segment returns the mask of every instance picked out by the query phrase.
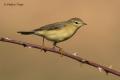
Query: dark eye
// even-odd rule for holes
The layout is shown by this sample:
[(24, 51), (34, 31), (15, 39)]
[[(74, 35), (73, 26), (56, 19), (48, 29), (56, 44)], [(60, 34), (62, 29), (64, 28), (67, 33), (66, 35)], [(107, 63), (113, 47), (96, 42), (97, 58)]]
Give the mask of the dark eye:
[(75, 24), (80, 24), (77, 22), (75, 22)]

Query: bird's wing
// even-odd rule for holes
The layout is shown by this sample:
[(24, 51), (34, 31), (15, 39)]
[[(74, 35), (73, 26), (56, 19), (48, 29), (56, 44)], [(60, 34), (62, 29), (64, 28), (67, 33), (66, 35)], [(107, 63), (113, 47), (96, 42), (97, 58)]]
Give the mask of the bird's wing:
[(33, 30), (33, 31), (37, 31), (48, 30), (52, 30), (59, 29), (65, 26), (64, 22), (56, 22), (58, 23), (49, 24), (41, 27)]

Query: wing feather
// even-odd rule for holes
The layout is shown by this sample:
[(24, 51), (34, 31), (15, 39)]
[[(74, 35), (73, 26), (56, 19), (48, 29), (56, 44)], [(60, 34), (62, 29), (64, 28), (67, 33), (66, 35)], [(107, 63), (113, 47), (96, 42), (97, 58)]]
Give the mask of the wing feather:
[(58, 23), (49, 24), (41, 27), (33, 30), (33, 31), (37, 31), (48, 30), (52, 30), (59, 29), (65, 26), (65, 23), (63, 22), (56, 22)]

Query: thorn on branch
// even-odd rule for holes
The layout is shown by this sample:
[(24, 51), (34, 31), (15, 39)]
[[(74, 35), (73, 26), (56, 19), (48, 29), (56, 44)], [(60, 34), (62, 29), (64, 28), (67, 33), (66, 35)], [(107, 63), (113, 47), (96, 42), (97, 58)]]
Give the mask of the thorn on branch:
[(73, 53), (74, 57), (75, 56), (79, 55), (77, 53)]
[(11, 40), (7, 37), (4, 39), (9, 40)]
[(111, 64), (108, 68), (112, 69), (112, 65)]
[(103, 69), (100, 67), (98, 67), (99, 72), (102, 72)]
[(80, 61), (83, 63), (88, 63), (88, 61), (83, 59)]
[(27, 46), (27, 48), (33, 48), (31, 46)]

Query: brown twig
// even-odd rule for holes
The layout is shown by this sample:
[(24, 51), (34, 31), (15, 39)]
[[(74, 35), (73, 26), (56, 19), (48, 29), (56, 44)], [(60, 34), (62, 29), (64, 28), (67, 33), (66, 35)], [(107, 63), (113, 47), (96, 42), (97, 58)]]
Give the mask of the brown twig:
[[(112, 69), (108, 67), (106, 67), (102, 65), (96, 63), (82, 58), (75, 53), (71, 54), (67, 52), (63, 52), (62, 55), (66, 56), (73, 59), (82, 63), (87, 64), (96, 68), (100, 71), (102, 70), (103, 71), (107, 74), (109, 73), (113, 74), (117, 76), (120, 76), (120, 72), (116, 70)], [(59, 50), (51, 48), (45, 47), (44, 48), (40, 45), (33, 44), (21, 41), (20, 41), (13, 39), (2, 37), (0, 37), (0, 41), (5, 42), (11, 43), (24, 46), (25, 47), (32, 48), (41, 49), (47, 51), (53, 52), (58, 54), (62, 54), (61, 53)]]

